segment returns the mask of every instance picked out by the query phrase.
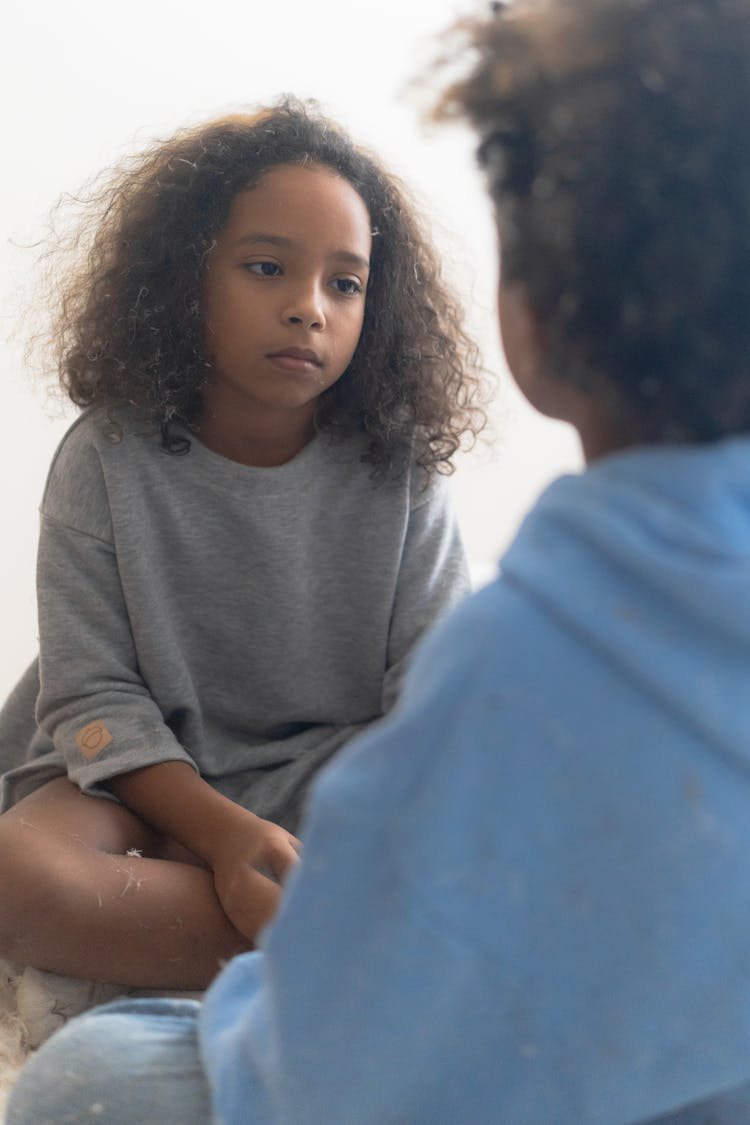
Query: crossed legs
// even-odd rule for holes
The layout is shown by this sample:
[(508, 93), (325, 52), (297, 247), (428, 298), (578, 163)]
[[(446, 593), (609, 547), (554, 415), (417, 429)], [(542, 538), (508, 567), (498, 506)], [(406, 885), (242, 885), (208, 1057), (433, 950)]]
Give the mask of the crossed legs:
[(228, 920), (214, 892), (212, 875), (191, 853), (152, 830), (127, 809), (113, 801), (84, 795), (65, 778), (47, 783), (0, 817), (0, 883), (4, 890), (0, 906), (0, 955), (16, 962), (78, 978), (111, 982), (130, 987), (174, 989), (201, 989), (207, 986), (227, 959), (253, 946)]

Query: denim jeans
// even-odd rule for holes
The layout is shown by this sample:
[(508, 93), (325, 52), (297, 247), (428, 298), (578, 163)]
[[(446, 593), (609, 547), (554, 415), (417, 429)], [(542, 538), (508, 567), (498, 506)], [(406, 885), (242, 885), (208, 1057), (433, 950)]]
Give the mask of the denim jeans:
[(11, 1094), (7, 1110), (6, 1125), (94, 1125), (98, 1120), (109, 1125), (206, 1125), (212, 1121), (209, 1091), (199, 1056), (197, 1034), (198, 1002), (189, 1000), (141, 999), (111, 1003), (76, 1018), (53, 1036), (25, 1066)]

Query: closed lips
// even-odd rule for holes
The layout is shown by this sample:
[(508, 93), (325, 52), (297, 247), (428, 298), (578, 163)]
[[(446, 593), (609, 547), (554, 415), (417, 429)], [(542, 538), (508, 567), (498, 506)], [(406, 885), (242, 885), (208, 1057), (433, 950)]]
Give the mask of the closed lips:
[(287, 348), (269, 354), (270, 358), (288, 358), (295, 359), (311, 363), (317, 366), (321, 366), (321, 361), (314, 351), (307, 349)]

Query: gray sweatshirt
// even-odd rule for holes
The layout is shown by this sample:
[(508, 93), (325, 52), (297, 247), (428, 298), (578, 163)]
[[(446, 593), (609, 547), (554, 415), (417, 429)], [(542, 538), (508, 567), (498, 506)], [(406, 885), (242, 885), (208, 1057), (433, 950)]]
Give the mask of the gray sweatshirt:
[(459, 532), (440, 477), (429, 480), (415, 467), (401, 479), (373, 480), (371, 467), (361, 461), (365, 439), (333, 442), (320, 434), (288, 464), (273, 468), (248, 467), (222, 458), (193, 439), (187, 456), (166, 454), (155, 431), (129, 414), (118, 414), (116, 425), (99, 409), (78, 418), (56, 452), (43, 499), (38, 565), (40, 656), (13, 693), (0, 716), (0, 766), (3, 770), (3, 808), (48, 780), (65, 773), (86, 792), (119, 773), (168, 760), (186, 760), (220, 791), (262, 816), (296, 828), (306, 787), (314, 772), (350, 737), (383, 715), (394, 701), (406, 659), (423, 630), (468, 589)]

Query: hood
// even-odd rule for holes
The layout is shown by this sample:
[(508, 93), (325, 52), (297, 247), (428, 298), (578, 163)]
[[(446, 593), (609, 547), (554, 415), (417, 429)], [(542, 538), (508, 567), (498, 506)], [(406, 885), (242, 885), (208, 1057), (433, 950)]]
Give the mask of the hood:
[(694, 731), (747, 766), (750, 757), (750, 441), (744, 437), (706, 446), (650, 447), (609, 455), (579, 475), (560, 478), (544, 492), (502, 562), (504, 579), (520, 586), (567, 629), (593, 648)]

